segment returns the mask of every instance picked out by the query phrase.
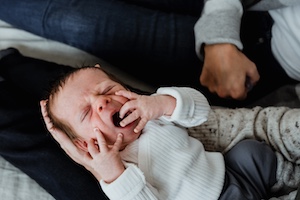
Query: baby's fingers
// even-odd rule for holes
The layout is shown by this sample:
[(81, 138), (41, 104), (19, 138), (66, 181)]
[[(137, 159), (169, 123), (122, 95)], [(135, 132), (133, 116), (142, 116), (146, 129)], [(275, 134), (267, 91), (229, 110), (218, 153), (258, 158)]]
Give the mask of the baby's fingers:
[(123, 134), (121, 133), (120, 132), (117, 136), (116, 142), (114, 144), (112, 148), (114, 151), (118, 152), (120, 150), (123, 140)]
[(128, 101), (124, 104), (123, 105), (120, 110), (119, 112), (119, 116), (120, 118), (124, 118), (126, 114), (130, 113), (135, 110), (136, 110), (137, 103), (136, 100), (130, 100), (132, 101)]
[(125, 97), (131, 100), (134, 99), (136, 99), (139, 95), (133, 92), (126, 90), (120, 90), (118, 91), (114, 94), (119, 95)]
[(142, 118), (139, 122), (137, 126), (135, 127), (134, 131), (135, 133), (139, 133), (145, 126), (148, 121), (149, 120), (147, 120), (144, 118)]
[(140, 117), (137, 110), (136, 110), (131, 113), (120, 122), (121, 127), (124, 127), (129, 124), (136, 120)]

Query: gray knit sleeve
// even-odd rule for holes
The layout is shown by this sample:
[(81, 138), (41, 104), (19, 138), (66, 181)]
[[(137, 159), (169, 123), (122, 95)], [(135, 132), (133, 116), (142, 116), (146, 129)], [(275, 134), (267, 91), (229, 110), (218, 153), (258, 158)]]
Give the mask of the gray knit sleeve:
[(238, 0), (207, 0), (203, 9), (201, 16), (197, 22), (194, 27), (195, 39), (195, 48), (197, 54), (200, 59), (203, 59), (203, 55), (202, 48), (204, 44), (229, 43), (236, 45), (240, 49), (244, 48), (240, 40), (240, 25), (243, 12), (243, 8), (241, 2)]
[[(243, 46), (240, 39), (240, 28), (241, 20), (243, 13), (243, 2), (246, 2), (248, 0), (205, 0), (205, 4), (201, 15), (194, 27), (195, 41), (195, 50), (199, 58), (203, 61), (203, 48), (204, 44), (230, 43), (235, 45), (238, 48), (242, 50)], [(258, 3), (249, 8), (249, 10), (264, 11), (290, 6), (300, 5), (300, 0), (260, 0)]]

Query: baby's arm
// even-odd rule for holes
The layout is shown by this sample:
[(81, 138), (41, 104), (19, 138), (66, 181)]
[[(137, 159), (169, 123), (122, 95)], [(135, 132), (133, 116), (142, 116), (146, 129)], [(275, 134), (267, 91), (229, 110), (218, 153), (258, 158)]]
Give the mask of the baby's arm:
[(157, 200), (159, 195), (158, 194), (157, 190), (147, 182), (143, 173), (137, 166), (133, 164), (127, 163), (126, 165), (126, 169), (122, 175), (112, 183), (108, 184), (103, 181), (100, 181), (100, 183), (101, 187), (104, 192), (109, 198), (111, 200), (117, 200), (121, 199), (128, 200)]
[(129, 115), (124, 118), (119, 124), (123, 127), (132, 122), (140, 118), (140, 123), (136, 126), (134, 131), (137, 133), (141, 131), (149, 120), (158, 118), (164, 115), (167, 116), (171, 116), (176, 106), (176, 99), (170, 95), (160, 94), (150, 95), (152, 96), (141, 95), (125, 90), (121, 90), (115, 94), (123, 96), (129, 99), (129, 101), (125, 103), (122, 107), (120, 111), (120, 118), (122, 118), (129, 113)]
[(190, 127), (197, 126), (201, 124), (207, 120), (208, 114), (210, 110), (210, 106), (205, 96), (199, 91), (195, 89), (188, 87), (162, 87), (157, 90), (157, 94), (161, 94), (173, 96), (176, 100), (176, 106), (171, 116), (162, 116), (161, 119), (167, 121), (178, 124), (184, 127)]

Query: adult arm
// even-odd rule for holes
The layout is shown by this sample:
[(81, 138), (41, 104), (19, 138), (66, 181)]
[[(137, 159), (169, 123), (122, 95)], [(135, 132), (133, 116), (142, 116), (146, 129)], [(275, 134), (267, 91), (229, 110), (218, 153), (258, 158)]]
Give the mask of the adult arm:
[[(247, 93), (252, 86), (256, 84), (260, 77), (255, 64), (242, 53), (243, 45), (240, 38), (240, 28), (241, 20), (245, 7), (249, 7), (249, 1), (231, 0), (226, 1), (222, 0), (208, 0), (205, 4), (202, 14), (195, 26), (196, 51), (199, 58), (204, 60), (203, 70), (199, 79), (202, 85), (206, 86), (210, 91), (216, 93), (221, 97), (230, 97), (236, 99), (243, 99), (247, 97)], [(299, 4), (299, 1), (290, 0), (282, 1), (278, 0), (273, 1), (267, 0), (263, 0), (249, 8), (252, 10), (267, 10)]]
[(202, 14), (200, 18), (195, 25), (196, 52), (200, 59), (204, 59), (204, 63), (200, 79), (201, 84), (207, 87), (211, 92), (216, 93), (221, 97), (230, 97), (236, 99), (242, 99), (246, 98), (249, 89), (246, 84), (253, 85), (259, 80), (259, 75), (257, 70), (255, 64), (251, 61), (240, 51), (243, 47), (240, 38), (240, 26), (243, 13), (243, 4), (238, 0), (230, 0), (226, 1), (222, 0), (208, 0), (205, 4)]
[[(248, 0), (205, 0), (205, 4), (201, 16), (196, 23), (194, 28), (196, 44), (196, 53), (200, 59), (204, 59), (204, 49), (203, 49), (205, 45), (226, 44), (232, 44), (238, 48), (236, 49), (243, 50), (243, 45), (240, 38), (240, 31), (241, 19), (243, 15), (245, 7), (248, 7)], [(281, 8), (288, 6), (294, 6), (300, 4), (300, 0), (261, 0), (261, 1), (250, 7), (249, 6), (249, 10), (264, 11)]]
[(300, 141), (300, 109), (293, 109), (286, 107), (268, 107), (264, 108), (260, 107), (255, 107), (251, 109), (249, 108), (230, 109), (226, 108), (213, 108), (210, 113), (207, 122), (197, 127), (189, 128), (189, 134), (202, 141), (206, 149), (212, 151), (220, 151), (224, 153), (228, 152), (233, 146), (242, 140), (250, 138), (265, 142), (275, 150), (277, 157), (277, 182), (273, 189), (277, 191), (285, 187), (295, 190), (300, 182), (299, 172), (300, 168), (300, 145), (298, 141)]

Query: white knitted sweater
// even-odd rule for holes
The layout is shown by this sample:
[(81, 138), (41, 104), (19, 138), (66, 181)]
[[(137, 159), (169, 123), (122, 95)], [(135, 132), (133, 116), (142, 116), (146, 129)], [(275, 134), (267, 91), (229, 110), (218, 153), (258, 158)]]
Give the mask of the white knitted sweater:
[(124, 173), (116, 180), (112, 183), (108, 184), (102, 181), (100, 183), (103, 190), (111, 200), (158, 199), (162, 200), (203, 199), (218, 199), (223, 187), (225, 170), (224, 161), (222, 154), (217, 152), (206, 152), (201, 142), (189, 136), (186, 129), (181, 126), (189, 127), (201, 124), (206, 121), (210, 108), (205, 97), (196, 90), (189, 88), (174, 88), (160, 88), (156, 93), (165, 94), (169, 94), (173, 96), (177, 99), (176, 109), (170, 118), (163, 117), (159, 119), (148, 122), (140, 138), (125, 148), (121, 155), (127, 167)]

